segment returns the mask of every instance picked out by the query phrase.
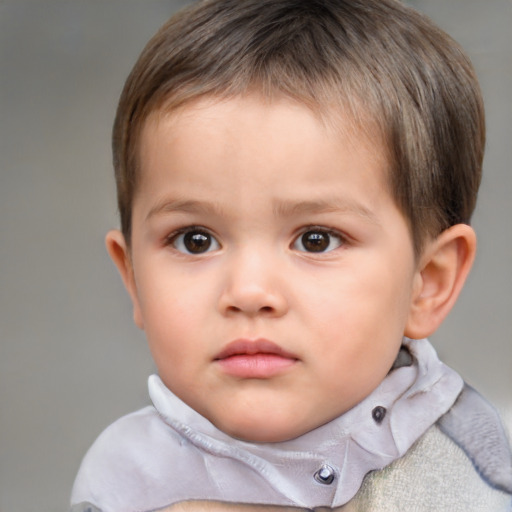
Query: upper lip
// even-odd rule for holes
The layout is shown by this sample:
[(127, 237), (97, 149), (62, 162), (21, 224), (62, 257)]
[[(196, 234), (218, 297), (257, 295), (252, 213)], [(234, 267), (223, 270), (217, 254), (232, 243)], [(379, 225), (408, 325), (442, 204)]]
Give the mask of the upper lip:
[(215, 356), (214, 360), (219, 360), (238, 355), (272, 354), (291, 359), (299, 359), (296, 355), (285, 350), (274, 342), (260, 338), (255, 340), (245, 339), (238, 339), (231, 342), (220, 352)]

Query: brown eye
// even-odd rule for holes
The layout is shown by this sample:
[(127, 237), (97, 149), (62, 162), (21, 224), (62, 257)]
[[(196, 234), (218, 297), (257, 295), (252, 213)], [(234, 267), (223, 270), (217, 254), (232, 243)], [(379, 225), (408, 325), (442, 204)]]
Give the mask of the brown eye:
[(294, 249), (304, 252), (315, 253), (319, 253), (328, 252), (342, 245), (342, 240), (341, 236), (326, 230), (316, 229), (312, 229), (302, 234), (295, 242), (293, 245)]
[(202, 254), (214, 250), (216, 250), (220, 247), (218, 241), (208, 232), (195, 229), (191, 229), (175, 236), (172, 241), (174, 248), (183, 253), (188, 254)]
[(329, 236), (327, 233), (315, 232), (308, 232), (302, 235), (302, 244), (305, 249), (310, 252), (323, 252), (328, 248), (329, 244)]
[(190, 252), (195, 254), (205, 252), (210, 248), (211, 244), (211, 238), (208, 234), (191, 232), (185, 234), (183, 242), (186, 249)]

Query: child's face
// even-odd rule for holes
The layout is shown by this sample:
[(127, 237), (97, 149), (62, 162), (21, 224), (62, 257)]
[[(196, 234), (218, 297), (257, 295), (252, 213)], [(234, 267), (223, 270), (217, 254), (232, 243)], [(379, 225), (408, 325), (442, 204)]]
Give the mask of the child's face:
[(329, 421), (353, 407), (376, 388), (390, 369), (401, 343), (419, 279), (408, 224), (392, 200), (386, 178), (386, 163), (381, 146), (374, 146), (354, 133), (349, 137), (324, 124), (305, 107), (284, 99), (270, 103), (255, 96), (216, 102), (203, 100), (168, 116), (150, 116), (141, 139), (141, 181), (134, 201), (131, 257), (134, 277), (131, 287), (136, 323), (145, 330), (161, 379), (179, 397), (229, 435), (249, 440), (274, 442), (294, 438)]

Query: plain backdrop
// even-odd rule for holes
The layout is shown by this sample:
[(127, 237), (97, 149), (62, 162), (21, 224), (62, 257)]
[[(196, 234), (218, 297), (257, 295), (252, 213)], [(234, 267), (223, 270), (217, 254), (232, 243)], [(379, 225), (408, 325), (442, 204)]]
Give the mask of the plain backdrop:
[[(155, 0), (0, 0), (0, 459), (0, 512), (66, 511), (72, 483), (83, 454), (103, 428), (122, 415), (147, 404), (146, 378), (154, 369), (142, 334), (132, 325), (130, 305), (117, 274), (104, 249), (104, 233), (117, 225), (114, 185), (110, 160), (110, 132), (117, 99), (124, 80), (145, 42), (172, 13), (187, 2)], [(512, 228), (512, 137), (512, 1), (506, 0), (417, 0), (410, 2), (430, 16), (464, 46), (473, 60), (485, 95), (488, 120), (488, 141), (484, 178), (474, 224), (479, 236), (479, 252), (474, 271), (452, 315), (433, 340), (441, 356), (501, 409), (509, 425), (512, 418)]]

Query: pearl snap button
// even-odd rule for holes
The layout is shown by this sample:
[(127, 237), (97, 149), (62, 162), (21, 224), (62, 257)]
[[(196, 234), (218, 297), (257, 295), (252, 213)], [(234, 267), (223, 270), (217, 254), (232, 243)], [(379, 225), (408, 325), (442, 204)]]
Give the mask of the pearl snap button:
[(331, 484), (335, 477), (335, 472), (333, 468), (328, 465), (323, 465), (314, 475), (315, 480), (320, 483), (327, 485)]

